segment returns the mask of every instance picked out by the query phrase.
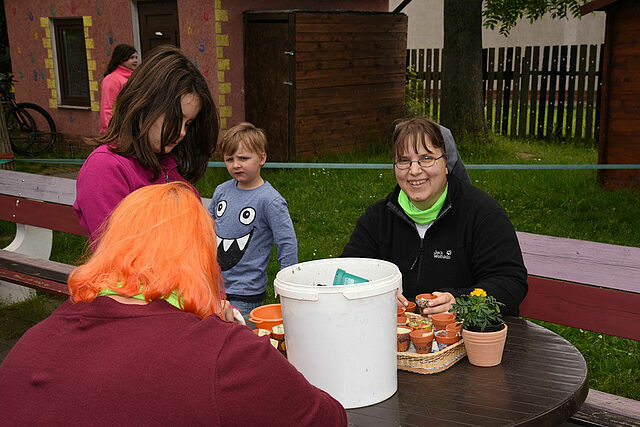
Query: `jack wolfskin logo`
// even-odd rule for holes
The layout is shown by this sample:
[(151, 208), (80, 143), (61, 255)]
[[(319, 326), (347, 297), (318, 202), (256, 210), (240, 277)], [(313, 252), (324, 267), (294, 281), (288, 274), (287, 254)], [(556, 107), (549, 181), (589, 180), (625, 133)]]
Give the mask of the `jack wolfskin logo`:
[(433, 254), (433, 257), (439, 259), (451, 259), (452, 254), (452, 250), (440, 251), (442, 250), (435, 250)]

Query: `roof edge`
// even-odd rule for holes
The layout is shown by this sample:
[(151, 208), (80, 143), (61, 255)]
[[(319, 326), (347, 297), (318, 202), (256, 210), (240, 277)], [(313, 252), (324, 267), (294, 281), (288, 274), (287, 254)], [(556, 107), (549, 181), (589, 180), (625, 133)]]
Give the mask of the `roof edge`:
[(581, 17), (591, 12), (602, 10), (611, 4), (616, 2), (619, 0), (594, 0), (580, 7), (580, 11)]

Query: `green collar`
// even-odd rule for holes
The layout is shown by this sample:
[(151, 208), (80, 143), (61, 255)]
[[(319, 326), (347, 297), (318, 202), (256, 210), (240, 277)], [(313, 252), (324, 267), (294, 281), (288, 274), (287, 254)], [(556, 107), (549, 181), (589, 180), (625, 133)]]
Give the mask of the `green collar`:
[(398, 197), (398, 202), (406, 214), (416, 223), (422, 225), (426, 225), (434, 221), (439, 214), (444, 204), (448, 191), (448, 182), (445, 189), (437, 201), (429, 208), (425, 210), (421, 210), (414, 205), (404, 191), (400, 190)]
[[(180, 299), (176, 290), (170, 293), (167, 297), (161, 298), (163, 299), (173, 306), (181, 310), (183, 309), (181, 306), (182, 301)], [(123, 296), (115, 290), (108, 288), (103, 288), (98, 292), (98, 296), (113, 295), (118, 295)], [(145, 297), (141, 293), (132, 296), (131, 298), (137, 299), (141, 300), (146, 301)]]

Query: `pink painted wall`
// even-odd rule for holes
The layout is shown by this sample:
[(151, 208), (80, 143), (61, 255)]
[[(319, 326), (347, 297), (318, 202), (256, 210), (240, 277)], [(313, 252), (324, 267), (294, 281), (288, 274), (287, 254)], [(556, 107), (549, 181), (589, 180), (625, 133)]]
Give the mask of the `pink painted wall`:
[[(99, 85), (115, 45), (122, 43), (133, 44), (133, 35), (129, 0), (95, 0), (91, 1), (71, 0), (53, 0), (49, 2), (38, 0), (5, 0), (5, 12), (7, 16), (7, 23), (13, 72), (16, 79), (16, 101), (21, 102), (34, 102), (47, 109), (53, 118), (59, 131), (66, 133), (89, 135), (97, 133), (99, 113), (85, 110), (56, 108), (50, 108), (49, 101), (53, 96), (46, 80), (54, 78), (46, 65), (48, 50), (43, 44), (43, 39), (47, 38), (46, 29), (41, 26), (41, 18), (79, 17), (90, 16), (92, 25), (87, 27), (89, 32), (89, 39), (93, 39), (94, 47), (91, 51), (91, 57), (95, 62), (96, 68), (93, 72), (93, 80)], [(99, 90), (94, 93), (95, 99), (99, 100)]]
[[(61, 108), (50, 104), (53, 99), (51, 82), (54, 78), (46, 47), (47, 31), (41, 24), (41, 18), (79, 17), (88, 16), (92, 22), (86, 27), (94, 48), (89, 48), (91, 61), (95, 61), (95, 69), (90, 77), (95, 89), (94, 100), (99, 102), (100, 96), (99, 86), (113, 49), (119, 43), (134, 44), (130, 0), (53, 0), (45, 2), (41, 0), (4, 0), (13, 71), (16, 78), (16, 98), (18, 102), (34, 102), (47, 109), (55, 121), (59, 132), (70, 134), (97, 135), (99, 113), (95, 111)], [(214, 99), (219, 104), (224, 129), (244, 120), (243, 69), (243, 42), (242, 13), (246, 10), (275, 10), (288, 9), (388, 11), (389, 0), (328, 0), (320, 2), (312, 0), (177, 0), (179, 19), (181, 47), (200, 69), (207, 80)]]

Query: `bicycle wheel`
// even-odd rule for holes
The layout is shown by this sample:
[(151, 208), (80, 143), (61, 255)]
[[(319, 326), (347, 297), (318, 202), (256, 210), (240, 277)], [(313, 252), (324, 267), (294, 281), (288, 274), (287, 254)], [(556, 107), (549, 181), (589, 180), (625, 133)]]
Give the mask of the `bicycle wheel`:
[(15, 152), (22, 155), (33, 157), (44, 153), (50, 150), (54, 143), (56, 138), (56, 128), (52, 118), (43, 108), (35, 104), (27, 103), (20, 103), (11, 109), (8, 115), (7, 123), (12, 147)]

